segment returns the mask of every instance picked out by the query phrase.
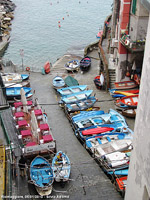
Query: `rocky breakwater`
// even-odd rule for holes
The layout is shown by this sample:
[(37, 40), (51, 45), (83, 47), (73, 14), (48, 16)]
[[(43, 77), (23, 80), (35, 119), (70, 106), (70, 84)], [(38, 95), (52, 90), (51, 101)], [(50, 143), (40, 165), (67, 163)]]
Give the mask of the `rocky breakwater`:
[(15, 5), (11, 0), (0, 0), (0, 52), (1, 56), (2, 54), (7, 47), (9, 43), (9, 37), (11, 29), (11, 21), (14, 17), (14, 15), (13, 11), (14, 11), (16, 6)]

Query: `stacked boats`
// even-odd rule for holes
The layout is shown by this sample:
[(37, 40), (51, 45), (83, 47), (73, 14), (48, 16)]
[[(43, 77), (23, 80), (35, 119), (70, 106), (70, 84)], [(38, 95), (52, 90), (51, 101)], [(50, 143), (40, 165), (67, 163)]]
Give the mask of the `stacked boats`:
[(25, 92), (26, 98), (30, 99), (32, 96), (33, 95), (31, 91), (32, 89), (31, 87), (30, 89), (29, 75), (27, 74), (10, 73), (1, 73), (0, 75), (0, 79), (3, 84), (3, 88), (4, 92), (6, 95), (7, 100), (12, 100), (17, 99), (17, 100), (21, 98), (21, 88), (23, 88)]
[(115, 85), (115, 89), (111, 89), (109, 90), (110, 94), (114, 99), (115, 97), (115, 102), (116, 109), (121, 110), (122, 114), (125, 116), (134, 118), (136, 115), (136, 110), (138, 103), (139, 89), (132, 89), (138, 85), (133, 81), (127, 81), (123, 82), (116, 82)]
[(128, 126), (123, 116), (116, 111), (111, 109), (106, 113), (98, 107), (93, 107), (97, 100), (92, 94), (93, 90), (88, 90), (86, 85), (77, 85), (79, 86), (65, 87), (67, 88), (58, 89), (57, 91), (60, 96), (59, 104), (63, 107), (67, 117), (69, 120), (74, 131), (75, 136), (78, 138), (91, 155), (99, 164), (106, 174), (114, 181), (116, 185), (118, 190), (124, 195), (126, 185), (124, 180), (127, 180), (128, 170), (129, 165), (130, 161), (130, 156), (132, 148), (132, 142), (133, 132)]

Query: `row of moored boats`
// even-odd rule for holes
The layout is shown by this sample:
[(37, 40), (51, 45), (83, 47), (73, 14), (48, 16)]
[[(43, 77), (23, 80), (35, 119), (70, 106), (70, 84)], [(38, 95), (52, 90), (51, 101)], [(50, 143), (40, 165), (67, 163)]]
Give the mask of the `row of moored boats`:
[(98, 107), (94, 106), (97, 100), (93, 94), (92, 96), (93, 90), (88, 90), (87, 85), (75, 85), (73, 86), (65, 87), (57, 89), (55, 88), (60, 98), (59, 103), (63, 108), (66, 115), (69, 120), (72, 127), (75, 135), (81, 142), (91, 155), (99, 164), (104, 171), (111, 179), (115, 184), (118, 191), (123, 195), (125, 191), (127, 179), (130, 160), (130, 156), (132, 149), (132, 144), (133, 132), (128, 126), (123, 116), (115, 110), (111, 109), (107, 112), (105, 112)]

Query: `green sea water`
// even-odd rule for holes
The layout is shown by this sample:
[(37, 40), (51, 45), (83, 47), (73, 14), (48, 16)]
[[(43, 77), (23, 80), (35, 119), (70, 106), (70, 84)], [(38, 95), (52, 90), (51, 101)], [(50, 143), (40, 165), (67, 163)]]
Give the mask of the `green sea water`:
[[(85, 46), (97, 40), (96, 35), (101, 28), (103, 27), (105, 19), (112, 12), (111, 9), (112, 0), (54, 0), (12, 0), (17, 6), (14, 13), (14, 19), (12, 22), (11, 41), (5, 53), (4, 58), (6, 60), (11, 60), (14, 64), (21, 65), (23, 59), (24, 66), (29, 66), (36, 71), (39, 71), (46, 61), (53, 63), (64, 54), (72, 54), (83, 55), (83, 50)], [(21, 55), (21, 50), (23, 50), (23, 57)]]

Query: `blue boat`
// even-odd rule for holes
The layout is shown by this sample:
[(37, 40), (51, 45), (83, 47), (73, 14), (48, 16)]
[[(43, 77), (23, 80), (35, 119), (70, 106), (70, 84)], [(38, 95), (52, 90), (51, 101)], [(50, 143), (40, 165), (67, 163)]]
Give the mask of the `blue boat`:
[(70, 161), (67, 155), (61, 151), (59, 151), (55, 156), (52, 161), (52, 167), (54, 174), (54, 178), (56, 182), (64, 182), (68, 181), (70, 176), (71, 166)]
[[(129, 135), (133, 135), (133, 131), (127, 127), (121, 127), (123, 128), (118, 127), (118, 123), (115, 123), (111, 124), (107, 124), (92, 126), (85, 128), (81, 128), (75, 129), (74, 135), (75, 134), (77, 138), (81, 140), (81, 142), (85, 143), (86, 139), (93, 137), (100, 137), (104, 135), (110, 134), (110, 135), (114, 133), (114, 134), (119, 133), (126, 133), (124, 134), (131, 136)], [(96, 136), (93, 132), (93, 129), (101, 128), (102, 127), (114, 128), (113, 129), (112, 131), (108, 133), (109, 132), (101, 133), (97, 133)], [(91, 130), (91, 134), (87, 135), (83, 135), (83, 133), (82, 132), (86, 130)]]
[(54, 89), (58, 89), (64, 87), (65, 87), (65, 82), (63, 78), (59, 76), (56, 76), (53, 80), (53, 85)]
[(29, 79), (29, 75), (27, 74), (21, 74), (22, 80), (25, 81), (23, 80), (28, 80)]
[(114, 92), (118, 90), (116, 89), (109, 89), (110, 95), (114, 98), (121, 98), (126, 96), (122, 94), (115, 94)]
[(35, 186), (37, 191), (41, 196), (45, 196), (51, 194), (52, 190), (52, 186), (54, 179), (53, 171), (49, 162), (45, 158), (41, 156), (38, 156), (34, 158), (30, 165), (30, 178), (32, 182)]
[(11, 100), (15, 98), (18, 99), (22, 98), (21, 97), (21, 88), (23, 88), (25, 92), (26, 97), (29, 98), (27, 97), (32, 96), (31, 89), (33, 88), (27, 87), (8, 87), (10, 88), (6, 88), (6, 96), (8, 100)]
[(78, 60), (72, 60), (70, 61), (65, 64), (65, 67), (68, 72), (69, 71), (78, 71), (79, 69), (79, 65), (80, 67), (79, 62)]
[(128, 169), (123, 169), (119, 170), (107, 171), (107, 174), (111, 175), (124, 176), (128, 175)]
[(91, 95), (93, 91), (94, 90), (86, 90), (84, 91), (72, 94), (62, 97), (60, 103), (69, 104), (67, 103), (72, 103), (82, 100), (87, 99), (90, 95), (91, 97)]
[(128, 127), (128, 126), (123, 116), (116, 111), (110, 108), (109, 113), (104, 113), (104, 111), (84, 111), (79, 114), (72, 117), (72, 122), (76, 129), (81, 128), (86, 128), (92, 126), (100, 125), (105, 124), (114, 124), (114, 122), (117, 126), (117, 128)]
[(89, 97), (86, 99), (78, 101), (73, 103), (67, 104), (65, 104), (65, 109), (66, 107), (67, 112), (72, 112), (85, 110), (89, 108), (92, 108), (96, 102), (97, 100), (94, 96), (90, 96), (92, 97)]
[(86, 90), (87, 86), (88, 85), (78, 85), (76, 86), (72, 86), (59, 89), (57, 89), (57, 91), (61, 96), (65, 96), (71, 94), (78, 93), (76, 92), (81, 92), (85, 90)]

